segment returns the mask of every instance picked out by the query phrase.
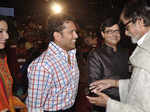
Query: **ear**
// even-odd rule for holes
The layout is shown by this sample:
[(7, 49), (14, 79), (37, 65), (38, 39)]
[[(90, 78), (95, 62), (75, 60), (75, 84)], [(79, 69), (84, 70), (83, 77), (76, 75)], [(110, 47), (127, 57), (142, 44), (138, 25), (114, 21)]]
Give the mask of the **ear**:
[(61, 41), (61, 34), (58, 32), (54, 32), (53, 35), (55, 41)]
[(101, 31), (102, 38), (104, 38), (104, 32)]

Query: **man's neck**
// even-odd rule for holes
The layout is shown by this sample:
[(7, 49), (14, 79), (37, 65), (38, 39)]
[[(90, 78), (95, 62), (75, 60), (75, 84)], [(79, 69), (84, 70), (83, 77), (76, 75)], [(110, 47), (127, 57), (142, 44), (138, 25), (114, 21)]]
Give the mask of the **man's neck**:
[(117, 45), (112, 45), (105, 43), (106, 45), (112, 48), (114, 52), (117, 52)]

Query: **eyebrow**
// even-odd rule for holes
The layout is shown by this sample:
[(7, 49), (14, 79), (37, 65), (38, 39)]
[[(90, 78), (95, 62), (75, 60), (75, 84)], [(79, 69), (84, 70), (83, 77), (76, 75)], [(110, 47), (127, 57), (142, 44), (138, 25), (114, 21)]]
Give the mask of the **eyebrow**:
[(120, 30), (120, 28), (116, 29), (108, 29), (104, 31), (116, 30)]

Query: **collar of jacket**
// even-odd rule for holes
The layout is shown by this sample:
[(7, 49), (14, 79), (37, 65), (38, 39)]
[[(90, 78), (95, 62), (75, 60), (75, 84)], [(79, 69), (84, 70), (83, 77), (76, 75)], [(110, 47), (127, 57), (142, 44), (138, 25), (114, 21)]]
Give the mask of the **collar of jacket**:
[(147, 36), (146, 35), (145, 39), (141, 45), (136, 47), (136, 48), (130, 57), (130, 61), (134, 67), (137, 67), (145, 70), (149, 72), (150, 72), (150, 58), (149, 60), (150, 56), (150, 31)]
[(106, 51), (110, 54), (114, 54), (120, 51), (120, 47), (118, 46), (117, 45), (117, 50), (118, 51), (114, 52), (113, 48), (105, 44), (101, 47), (107, 50)]

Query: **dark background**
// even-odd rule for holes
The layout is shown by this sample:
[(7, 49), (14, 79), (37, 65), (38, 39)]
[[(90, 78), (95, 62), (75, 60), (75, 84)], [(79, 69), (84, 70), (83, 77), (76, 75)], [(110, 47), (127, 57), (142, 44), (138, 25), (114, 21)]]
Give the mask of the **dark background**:
[(15, 12), (15, 17), (20, 18), (25, 18), (29, 16), (37, 16), (38, 14), (38, 18), (34, 17), (37, 18), (34, 20), (41, 22), (39, 21), (44, 21), (48, 14), (50, 13), (49, 8), (49, 4), (54, 1), (60, 2), (65, 8), (65, 12), (71, 14), (77, 18), (79, 24), (87, 28), (98, 28), (99, 24), (107, 17), (112, 16), (118, 18), (122, 9), (124, 5), (127, 1), (131, 2), (142, 1), (146, 2), (149, 4), (150, 4), (150, 0), (0, 0), (0, 7), (5, 7), (14, 8)]
[[(107, 17), (110, 16), (118, 17), (121, 10), (126, 0), (54, 0), (63, 4), (66, 10), (64, 11), (66, 12), (73, 15), (79, 20), (78, 22), (82, 25), (88, 27), (97, 27), (99, 23)], [(21, 17), (33, 15), (39, 15), (42, 17), (37, 20), (44, 18), (47, 14), (49, 10), (48, 9), (49, 5), (53, 0), (14, 0), (0, 0), (0, 5), (1, 7), (5, 7), (14, 8), (15, 10), (15, 16), (17, 17)]]

